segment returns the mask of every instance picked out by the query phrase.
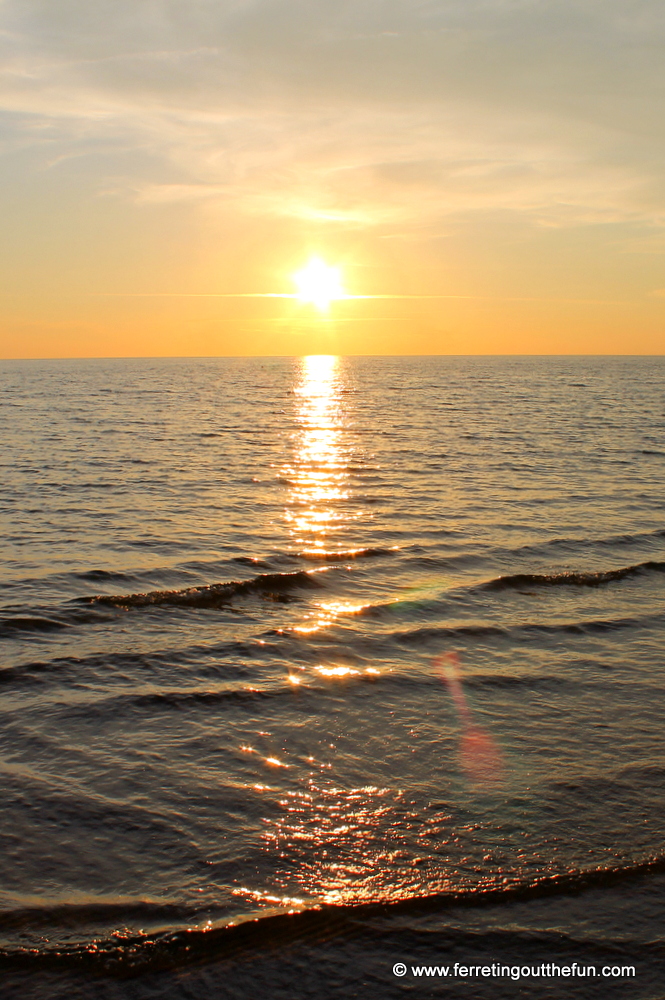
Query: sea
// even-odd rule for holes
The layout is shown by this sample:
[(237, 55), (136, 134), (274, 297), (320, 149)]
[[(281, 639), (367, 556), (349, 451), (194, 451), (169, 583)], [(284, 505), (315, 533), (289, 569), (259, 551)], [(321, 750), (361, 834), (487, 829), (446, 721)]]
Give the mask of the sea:
[(665, 377), (664, 357), (316, 357), (9, 361), (0, 364), (2, 498), (0, 818), (0, 995), (3, 1000), (386, 1000), (403, 997), (661, 1000), (665, 996), (664, 905)]

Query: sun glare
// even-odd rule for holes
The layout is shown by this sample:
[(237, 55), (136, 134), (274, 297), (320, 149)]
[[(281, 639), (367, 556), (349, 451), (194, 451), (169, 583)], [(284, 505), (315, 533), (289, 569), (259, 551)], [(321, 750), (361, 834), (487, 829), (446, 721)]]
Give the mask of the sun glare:
[(312, 258), (305, 268), (292, 276), (297, 288), (297, 298), (304, 303), (312, 303), (323, 311), (328, 309), (331, 301), (347, 297), (341, 283), (341, 277), (339, 269), (327, 265), (320, 258)]

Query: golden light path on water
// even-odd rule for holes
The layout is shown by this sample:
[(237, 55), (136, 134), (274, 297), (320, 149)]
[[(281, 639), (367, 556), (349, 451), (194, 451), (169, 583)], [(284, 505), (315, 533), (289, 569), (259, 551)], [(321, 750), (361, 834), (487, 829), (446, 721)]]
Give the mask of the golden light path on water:
[[(241, 753), (256, 757), (256, 776), (250, 787), (265, 802), (263, 843), (277, 865), (267, 885), (236, 887), (233, 892), (260, 905), (294, 910), (314, 904), (352, 904), (408, 898), (426, 892), (448, 891), (453, 883), (466, 877), (451, 864), (441, 864), (439, 851), (456, 853), (457, 833), (451, 829), (452, 818), (444, 803), (424, 812), (411, 801), (397, 774), (362, 785), (357, 780), (363, 764), (337, 757), (337, 741), (348, 725), (357, 725), (357, 684), (380, 680), (384, 670), (352, 658), (339, 643), (322, 635), (341, 615), (359, 611), (365, 605), (348, 601), (316, 598), (307, 602), (308, 610), (283, 630), (299, 636), (308, 650), (320, 649), (314, 664), (306, 667), (298, 657), (286, 669), (296, 701), (311, 687), (333, 713), (328, 731), (313, 724), (315, 735), (304, 753), (292, 753), (287, 743), (268, 754), (251, 745), (240, 746)], [(287, 492), (284, 514), (294, 552), (314, 563), (314, 571), (345, 567), (363, 550), (350, 548), (345, 539), (359, 518), (369, 516), (353, 497), (349, 430), (352, 417), (342, 364), (336, 356), (319, 355), (302, 358), (294, 391), (294, 425), (290, 459), (280, 470)], [(460, 658), (453, 654), (439, 658), (432, 664), (446, 684), (458, 710), (460, 728), (459, 763), (467, 779), (477, 787), (495, 786), (501, 775), (501, 757), (490, 736), (477, 724), (462, 690)], [(411, 603), (438, 593), (437, 581), (431, 580), (404, 595)], [(371, 711), (362, 718), (370, 740), (374, 737)], [(389, 725), (384, 709), (378, 709), (379, 726)]]
[[(327, 742), (316, 739), (304, 757), (290, 754), (287, 746), (266, 757), (253, 746), (241, 746), (241, 752), (256, 756), (258, 769), (253, 791), (272, 805), (263, 816), (265, 847), (279, 863), (269, 886), (239, 888), (233, 891), (260, 905), (295, 909), (315, 903), (341, 904), (405, 898), (421, 893), (425, 876), (429, 892), (449, 889), (451, 872), (428, 858), (431, 849), (450, 843), (443, 835), (452, 820), (443, 807), (423, 814), (408, 801), (405, 790), (390, 781), (358, 787), (343, 776), (348, 764), (337, 759), (336, 726), (331, 726)], [(327, 354), (302, 358), (294, 391), (294, 428), (289, 462), (280, 470), (288, 491), (284, 514), (294, 552), (314, 563), (314, 570), (347, 566), (360, 551), (344, 544), (350, 528), (369, 515), (354, 500), (352, 491), (348, 391), (340, 359)], [(326, 690), (337, 706), (341, 733), (350, 718), (357, 683), (379, 680), (383, 671), (351, 659), (338, 644), (323, 642), (321, 660), (310, 668), (293, 661), (286, 670), (296, 698), (308, 687)], [(478, 785), (491, 785), (498, 779), (502, 763), (491, 739), (475, 722), (462, 692), (458, 659), (434, 664), (451, 690), (461, 718), (460, 764), (468, 779)], [(363, 604), (337, 599), (314, 599), (287, 630), (309, 644), (319, 644), (322, 631), (333, 626), (340, 615), (361, 611)], [(433, 584), (406, 594), (412, 601), (438, 590)]]
[(338, 375), (339, 360), (336, 356), (318, 355), (303, 358), (300, 379), (294, 391), (297, 399), (296, 417), (299, 427), (294, 444), (294, 462), (290, 470), (291, 486), (290, 507), (285, 514), (293, 539), (298, 545), (323, 550), (329, 534), (337, 529), (342, 515), (335, 508), (335, 503), (348, 497), (347, 474), (340, 447), (343, 416), (340, 409)]
[[(342, 440), (345, 423), (339, 357), (331, 355), (313, 355), (302, 358), (299, 380), (295, 389), (297, 430), (294, 437), (292, 462), (284, 471), (290, 490), (285, 516), (295, 549), (313, 560), (320, 558), (323, 562), (340, 551), (334, 540), (337, 533), (359, 516), (349, 508), (349, 476)], [(295, 626), (296, 632), (313, 632), (331, 623), (338, 613), (359, 611), (362, 605), (341, 601), (320, 601), (314, 614), (308, 614), (304, 623)], [(323, 675), (340, 676), (357, 672), (345, 667), (324, 665), (318, 669)], [(298, 683), (300, 678), (292, 674), (291, 683)]]
[[(288, 752), (262, 759), (262, 765), (270, 776), (252, 785), (255, 792), (279, 805), (279, 814), (264, 815), (266, 848), (284, 861), (270, 888), (241, 887), (235, 892), (263, 905), (297, 908), (313, 900), (326, 903), (361, 902), (409, 892), (414, 870), (398, 858), (405, 857), (402, 830), (395, 827), (398, 812), (403, 822), (402, 789), (375, 786), (351, 787), (336, 773), (335, 743), (315, 744), (306, 759), (289, 757)], [(345, 432), (347, 428), (340, 358), (323, 355), (303, 357), (294, 393), (296, 426), (292, 443), (292, 459), (281, 471), (289, 491), (284, 513), (294, 550), (315, 562), (343, 564), (354, 557), (356, 551), (343, 545), (343, 530), (362, 515), (353, 505)], [(382, 673), (373, 667), (358, 666), (328, 658), (312, 668), (318, 682), (330, 687), (335, 697), (343, 693), (345, 685), (375, 679)], [(360, 610), (364, 606), (341, 600), (314, 601), (304, 619), (290, 627), (294, 633), (316, 640), (316, 633), (333, 624), (339, 615)], [(292, 664), (288, 678), (296, 690), (309, 684), (306, 668)], [(259, 756), (254, 747), (242, 746), (241, 751)]]

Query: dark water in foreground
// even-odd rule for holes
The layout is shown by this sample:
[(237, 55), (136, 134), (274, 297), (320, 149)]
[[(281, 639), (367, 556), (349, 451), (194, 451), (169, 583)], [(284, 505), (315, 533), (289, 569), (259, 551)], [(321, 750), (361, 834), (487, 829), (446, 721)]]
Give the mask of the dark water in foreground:
[[(665, 994), (662, 933), (665, 892), (663, 727), (665, 358), (436, 358), (314, 359), (7, 362), (0, 372), (5, 572), (0, 592), (3, 848), (0, 936), (3, 998), (294, 998), (431, 996), (490, 997), (662, 998)], [(595, 976), (453, 974), (453, 966), (572, 966), (595, 966)], [(449, 966), (449, 976), (413, 975), (422, 966)]]

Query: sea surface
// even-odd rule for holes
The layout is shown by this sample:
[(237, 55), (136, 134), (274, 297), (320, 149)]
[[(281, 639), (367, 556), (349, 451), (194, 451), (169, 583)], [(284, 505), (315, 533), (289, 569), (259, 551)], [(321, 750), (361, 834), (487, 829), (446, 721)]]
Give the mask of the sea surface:
[(168, 359), (3, 362), (0, 371), (2, 498), (0, 824), (0, 997), (27, 1000), (310, 1000), (441, 996), (456, 998), (661, 998), (665, 996), (663, 938), (665, 889), (664, 810), (665, 358), (311, 357), (291, 359)]

